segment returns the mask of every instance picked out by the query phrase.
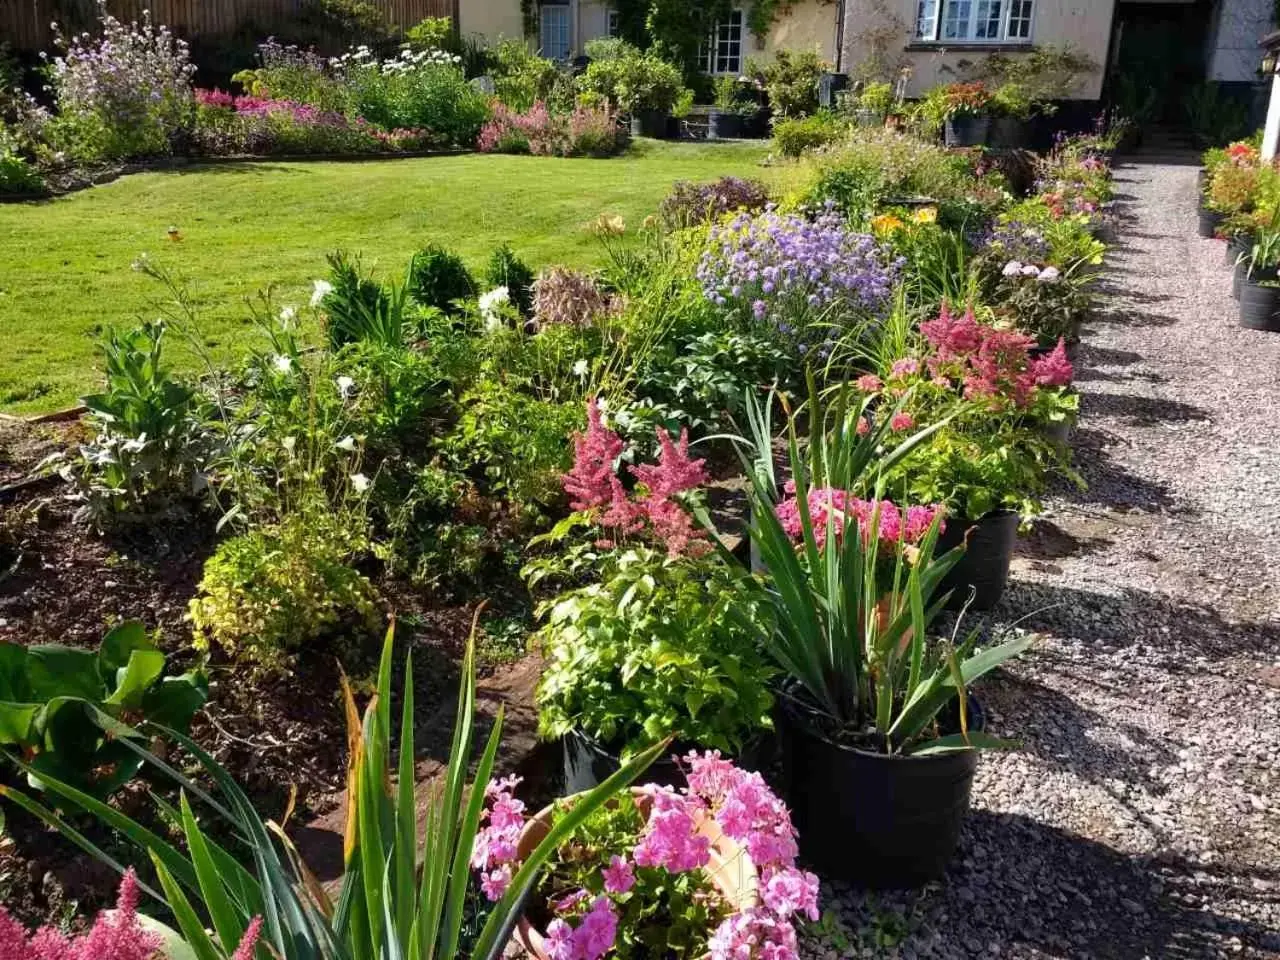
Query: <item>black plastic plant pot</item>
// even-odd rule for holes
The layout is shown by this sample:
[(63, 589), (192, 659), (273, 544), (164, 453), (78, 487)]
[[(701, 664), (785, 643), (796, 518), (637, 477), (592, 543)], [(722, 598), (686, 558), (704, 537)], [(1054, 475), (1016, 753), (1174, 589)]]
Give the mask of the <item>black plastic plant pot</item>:
[[(619, 752), (575, 731), (562, 738), (565, 787), (566, 795), (592, 790), (622, 767)], [(652, 764), (641, 778), (644, 783), (653, 783), (664, 786), (683, 787), (686, 781), (676, 758), (685, 755), (691, 747), (677, 744)], [(768, 762), (771, 738), (762, 737), (747, 746), (734, 761), (746, 770), (756, 770)]]
[(938, 540), (934, 555), (939, 556), (967, 540), (968, 545), (964, 555), (939, 586), (939, 595), (951, 590), (950, 609), (959, 609), (969, 602), (969, 610), (984, 611), (992, 609), (999, 601), (1006, 587), (1020, 519), (1018, 513), (1002, 510), (990, 513), (976, 521), (960, 518), (947, 518), (945, 529)]
[(741, 114), (734, 112), (726, 112), (713, 109), (708, 113), (708, 139), (716, 140), (741, 138), (743, 130), (743, 118)]
[(1064, 447), (1068, 445), (1071, 428), (1071, 422), (1066, 419), (1047, 423), (1042, 426), (1042, 432), (1046, 439), (1059, 446)]
[(1225, 262), (1228, 267), (1234, 267), (1242, 255), (1247, 257), (1252, 243), (1244, 237), (1237, 234), (1228, 237), (1225, 252)]
[(648, 137), (658, 139), (665, 139), (668, 135), (668, 114), (664, 111), (640, 110), (632, 114), (630, 122), (632, 137)]
[(1248, 279), (1242, 279), (1239, 289), (1239, 313), (1241, 326), (1251, 329), (1272, 332), (1280, 332), (1280, 287), (1265, 286)]
[(958, 115), (947, 119), (944, 125), (944, 142), (947, 147), (970, 147), (986, 145), (988, 138), (992, 119), (987, 116)]
[(1202, 207), (1199, 209), (1198, 226), (1198, 236), (1202, 238), (1214, 238), (1217, 234), (1219, 228), (1226, 218), (1225, 214)]
[[(782, 722), (787, 795), (803, 856), (825, 877), (875, 888), (917, 887), (941, 876), (954, 853), (967, 812), (979, 754), (973, 750), (922, 756), (890, 756), (831, 741), (797, 713), (787, 710)], [(969, 730), (982, 729), (980, 710), (970, 697)]]
[(1027, 122), (1019, 118), (1008, 116), (992, 118), (989, 131), (990, 146), (998, 148), (1007, 149), (1019, 149), (1025, 147), (1029, 141), (1029, 126)]
[(1234, 266), (1232, 284), (1232, 295), (1234, 299), (1239, 299), (1242, 284), (1247, 273), (1247, 264), (1244, 262), (1237, 262)]

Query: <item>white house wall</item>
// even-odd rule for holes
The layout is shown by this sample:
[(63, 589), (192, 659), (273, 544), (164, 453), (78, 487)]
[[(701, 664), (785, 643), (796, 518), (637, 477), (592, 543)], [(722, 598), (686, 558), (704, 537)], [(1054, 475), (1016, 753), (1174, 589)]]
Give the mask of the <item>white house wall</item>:
[(1208, 79), (1225, 82), (1256, 82), (1262, 54), (1258, 41), (1272, 30), (1273, 0), (1219, 0), (1215, 13), (1215, 26), (1210, 35), (1206, 59)]

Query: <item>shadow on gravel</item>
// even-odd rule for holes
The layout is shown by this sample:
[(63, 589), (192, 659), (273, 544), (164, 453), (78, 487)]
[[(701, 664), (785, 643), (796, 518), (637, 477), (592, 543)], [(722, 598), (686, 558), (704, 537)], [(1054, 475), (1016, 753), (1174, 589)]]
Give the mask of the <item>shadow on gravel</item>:
[(1176, 601), (1166, 596), (1125, 587), (1117, 594), (1107, 594), (1049, 583), (1016, 580), (1011, 582), (997, 610), (1025, 616), (1021, 623), (1025, 629), (1050, 633), (1088, 647), (1121, 648), (1143, 644), (1156, 652), (1181, 658), (1201, 656), (1213, 661), (1243, 655), (1273, 655), (1280, 646), (1280, 625), (1265, 623), (1241, 623), (1226, 620), (1212, 607)]
[[(1201, 905), (1201, 899), (1209, 903), (1258, 901), (1268, 896), (1252, 888), (1253, 877), (1223, 879), (1219, 890), (1201, 867), (1182, 860), (1157, 861), (1125, 855), (1107, 846), (1021, 815), (975, 810), (969, 815), (956, 859), (940, 883), (919, 891), (869, 892), (836, 887), (841, 910), (857, 944), (872, 949), (859, 956), (974, 958), (1066, 957), (1105, 960), (1175, 960), (1236, 955), (1280, 949), (1280, 933), (1256, 923), (1240, 922)], [(877, 932), (898, 931), (899, 953), (881, 953), (874, 948)]]
[(1210, 419), (1208, 412), (1202, 407), (1162, 398), (1154, 398), (1135, 395), (1099, 392), (1089, 392), (1081, 394), (1081, 412), (1085, 419), (1095, 416), (1112, 417), (1133, 425), (1147, 426), (1165, 422), (1205, 421)]
[(1144, 358), (1142, 354), (1132, 351), (1104, 347), (1093, 344), (1086, 340), (1080, 344), (1079, 350), (1081, 361), (1086, 365), (1123, 366), (1142, 362)]
[[(1090, 318), (1090, 323), (1114, 324), (1132, 327), (1163, 327), (1175, 325), (1180, 322), (1180, 317), (1149, 312), (1140, 305), (1136, 306), (1097, 311)], [(1164, 297), (1144, 297), (1140, 303), (1157, 303), (1170, 298)]]
[(1034, 521), (1029, 532), (1019, 536), (1015, 548), (1016, 556), (1038, 561), (1050, 561), (1088, 554), (1110, 545), (1112, 541), (1105, 537), (1079, 536), (1050, 521), (1040, 519)]
[(1176, 502), (1165, 485), (1132, 473), (1114, 460), (1108, 450), (1123, 442), (1112, 434), (1096, 428), (1078, 428), (1072, 432), (1073, 464), (1088, 486), (1083, 491), (1065, 482), (1059, 492), (1062, 498), (1077, 505), (1100, 505), (1112, 510), (1136, 510), (1142, 512), (1155, 512), (1186, 508)]

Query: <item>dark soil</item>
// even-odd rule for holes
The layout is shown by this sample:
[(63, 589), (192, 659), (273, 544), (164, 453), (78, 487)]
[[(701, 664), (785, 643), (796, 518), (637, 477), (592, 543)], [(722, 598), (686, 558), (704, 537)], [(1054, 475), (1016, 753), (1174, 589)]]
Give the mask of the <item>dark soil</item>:
[[(154, 631), (174, 670), (184, 670), (199, 659), (185, 615), (207, 559), (217, 542), (215, 517), (198, 511), (103, 538), (73, 520), (64, 484), (56, 477), (37, 478), (32, 469), (47, 456), (75, 442), (76, 423), (36, 424), (0, 419), (0, 643), (55, 643), (95, 648), (111, 623), (135, 618)], [(381, 647), (378, 637), (307, 650), (287, 675), (264, 675), (214, 657), (208, 666), (210, 701), (192, 724), (192, 737), (246, 789), (265, 818), (282, 818), (292, 787), (298, 790), (294, 824), (337, 815), (346, 773), (346, 731), (340, 691), (341, 672), (345, 670), (359, 699), (369, 690)], [(4, 804), (7, 825), (0, 847), (0, 904), (28, 925), (55, 922), (111, 904), (116, 886), (113, 874), (12, 805)], [(457, 667), (471, 624), (476, 603), (429, 606), (419, 592), (403, 584), (385, 584), (384, 594), (397, 606), (399, 650), (413, 649), (420, 775), (427, 778), (447, 755), (456, 693)], [(138, 855), (92, 824), (81, 825), (116, 856), (138, 862)], [(116, 797), (135, 816), (146, 816), (150, 806), (141, 791)], [(532, 684), (515, 682), (497, 695), (530, 701)], [(0, 767), (0, 781), (24, 788), (23, 781)], [(401, 689), (404, 663), (398, 659), (394, 687)], [(502, 671), (488, 682), (503, 688)]]

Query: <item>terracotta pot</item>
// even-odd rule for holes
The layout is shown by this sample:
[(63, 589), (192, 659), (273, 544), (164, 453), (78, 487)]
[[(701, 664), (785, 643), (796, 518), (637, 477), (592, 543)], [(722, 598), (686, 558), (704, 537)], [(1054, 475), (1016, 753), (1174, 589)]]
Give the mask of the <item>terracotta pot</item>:
[[(731, 909), (739, 912), (759, 905), (757, 872), (746, 851), (724, 833), (714, 818), (704, 817), (698, 825), (699, 832), (711, 841), (710, 862), (704, 869)], [(550, 832), (554, 805), (548, 805), (525, 823), (517, 848), (522, 862)], [(523, 915), (516, 928), (514, 939), (527, 955), (542, 960), (550, 960), (543, 934)], [(642, 814), (647, 818), (652, 802), (640, 788), (632, 787), (631, 792)]]

